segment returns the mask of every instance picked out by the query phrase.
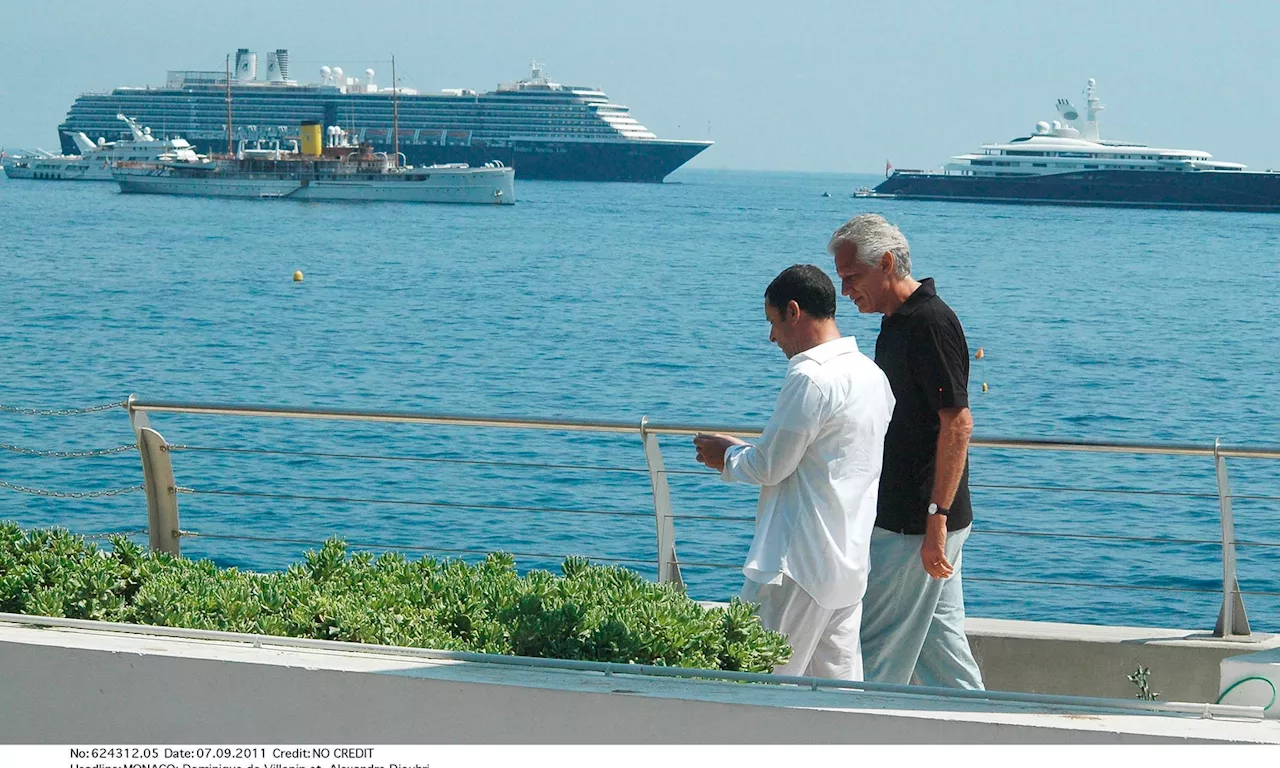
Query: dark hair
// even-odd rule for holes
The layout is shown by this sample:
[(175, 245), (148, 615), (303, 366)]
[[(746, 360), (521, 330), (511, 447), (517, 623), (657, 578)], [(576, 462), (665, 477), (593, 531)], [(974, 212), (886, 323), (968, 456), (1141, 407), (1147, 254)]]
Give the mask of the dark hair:
[(796, 301), (800, 309), (811, 316), (819, 319), (834, 318), (836, 311), (836, 293), (834, 285), (826, 273), (819, 267), (807, 264), (798, 264), (783, 270), (769, 285), (765, 292), (765, 300), (782, 314), (790, 301)]

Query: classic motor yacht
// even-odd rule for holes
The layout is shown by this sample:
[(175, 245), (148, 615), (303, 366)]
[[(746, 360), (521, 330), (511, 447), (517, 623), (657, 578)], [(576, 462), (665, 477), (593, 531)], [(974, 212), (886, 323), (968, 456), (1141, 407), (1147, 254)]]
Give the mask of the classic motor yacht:
[(323, 147), (319, 123), (303, 124), (300, 151), (286, 151), (277, 144), (273, 147), (241, 148), (234, 154), (199, 163), (174, 162), (120, 162), (112, 172), (122, 192), (197, 196), (318, 201), (373, 201), (462, 203), (507, 205), (515, 203), (514, 170), (494, 160), (476, 169), (465, 164), (440, 164), (422, 167), (400, 165), (398, 156), (376, 151), (370, 143), (352, 144), (347, 133), (338, 126), (328, 126)]

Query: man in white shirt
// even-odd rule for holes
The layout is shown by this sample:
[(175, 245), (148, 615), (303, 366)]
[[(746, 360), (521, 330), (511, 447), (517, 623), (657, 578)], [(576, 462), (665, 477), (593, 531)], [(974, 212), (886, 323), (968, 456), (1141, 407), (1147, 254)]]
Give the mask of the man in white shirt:
[(764, 627), (786, 634), (794, 652), (789, 662), (775, 668), (774, 673), (858, 680), (863, 678), (859, 630), (869, 567), (869, 544), (875, 519), (884, 440), (894, 405), (891, 387), (879, 367), (859, 351), (854, 338), (842, 338), (835, 322), (836, 291), (829, 277), (815, 265), (796, 265), (780, 273), (765, 291), (765, 313), (771, 327), (770, 338), (789, 359), (787, 373), (773, 413), (759, 441), (753, 445), (728, 435), (699, 435), (694, 438), (698, 461), (720, 471), (723, 479), (761, 485), (754, 536), (744, 568), (743, 599), (760, 605), (759, 613)]

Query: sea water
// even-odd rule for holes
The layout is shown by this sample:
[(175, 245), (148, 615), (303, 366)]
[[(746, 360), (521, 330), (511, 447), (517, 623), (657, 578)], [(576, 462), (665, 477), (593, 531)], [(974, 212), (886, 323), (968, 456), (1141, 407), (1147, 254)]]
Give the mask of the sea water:
[[(933, 203), (854, 198), (851, 193), (872, 177), (685, 170), (661, 185), (519, 181), (516, 207), (308, 203), (120, 195), (112, 184), (0, 181), (0, 404), (50, 409), (140, 399), (393, 410), (510, 417), (762, 426), (771, 410), (787, 361), (769, 341), (761, 294), (772, 277), (791, 263), (815, 263), (834, 273), (824, 245), (834, 228), (857, 212), (881, 212), (907, 233), (917, 277), (930, 276), (964, 324), (972, 353), (971, 400), (978, 437), (1279, 445), (1280, 215)], [(496, 548), (517, 553), (519, 567), (556, 569), (563, 555), (582, 555), (654, 575), (655, 532), (648, 476), (638, 435), (153, 414), (150, 422), (170, 442), (188, 447), (172, 453), (181, 511), (184, 555), (257, 571), (283, 568), (333, 534), (360, 548), (473, 559)], [(969, 615), (1209, 629), (1222, 603), (1219, 508), (1212, 459), (972, 449), (975, 527), (962, 559)], [(691, 595), (723, 600), (738, 590), (757, 491), (724, 483), (696, 463), (684, 437), (660, 440), (671, 483), (678, 553)], [(1255, 629), (1279, 631), (1280, 461), (1230, 459), (1241, 583), (1245, 599)], [(92, 534), (146, 529), (143, 493), (74, 500), (0, 489), (0, 518)], [(78, 459), (35, 457), (0, 447), (0, 481), (26, 488), (78, 492), (128, 488), (142, 482), (137, 453)], [(0, 445), (59, 451), (108, 448), (133, 442), (123, 410), (47, 418), (0, 412)], [(869, 355), (880, 323), (841, 297), (837, 320)]]

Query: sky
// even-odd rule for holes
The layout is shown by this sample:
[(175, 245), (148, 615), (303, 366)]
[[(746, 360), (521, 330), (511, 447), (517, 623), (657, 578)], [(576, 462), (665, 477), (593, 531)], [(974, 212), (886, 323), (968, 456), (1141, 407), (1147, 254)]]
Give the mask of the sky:
[(168, 69), (222, 69), (225, 56), (242, 47), (260, 52), (288, 48), (293, 79), (316, 81), (321, 64), (341, 66), (351, 74), (372, 66), (385, 84), (394, 53), (402, 85), (428, 92), (455, 86), (485, 90), (528, 75), (529, 60), (536, 58), (555, 82), (600, 87), (660, 137), (715, 140), (689, 167), (765, 170), (880, 173), (888, 160), (900, 168), (936, 168), (953, 155), (1029, 133), (1037, 120), (1053, 120), (1055, 100), (1065, 96), (1081, 107), (1084, 82), (1093, 76), (1103, 105), (1101, 136), (1163, 147), (1197, 149), (1258, 169), (1280, 168), (1280, 41), (1280, 3), (1267, 0), (1216, 3), (1136, 0), (934, 2), (634, 0), (618, 3), (565, 0), (459, 2), (285, 0), (121, 3), (0, 0), (0, 146), (57, 148), (56, 128), (78, 94), (126, 85), (162, 85)]

